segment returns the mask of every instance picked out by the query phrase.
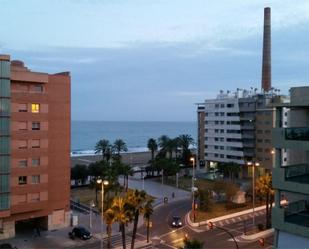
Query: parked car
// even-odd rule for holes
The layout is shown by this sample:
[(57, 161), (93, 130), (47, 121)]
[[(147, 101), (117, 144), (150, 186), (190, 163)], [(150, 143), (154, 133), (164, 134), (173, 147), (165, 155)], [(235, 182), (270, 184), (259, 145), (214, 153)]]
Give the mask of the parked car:
[(177, 216), (174, 216), (172, 219), (172, 227), (181, 227), (183, 225), (182, 222), (181, 218)]
[(90, 232), (85, 228), (81, 226), (77, 226), (72, 229), (72, 232), (69, 233), (70, 238), (73, 239), (76, 237), (77, 237), (84, 240), (90, 239), (92, 236)]
[(0, 249), (17, 249), (17, 247), (13, 247), (12, 245), (8, 243), (3, 243), (5, 244), (0, 244)]

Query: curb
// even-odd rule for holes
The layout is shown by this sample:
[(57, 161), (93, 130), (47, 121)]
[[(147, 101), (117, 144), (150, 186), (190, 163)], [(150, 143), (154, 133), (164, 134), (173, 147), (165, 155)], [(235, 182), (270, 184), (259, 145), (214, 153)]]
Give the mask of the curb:
[[(192, 227), (198, 227), (203, 225), (207, 225), (210, 222), (216, 222), (232, 218), (247, 214), (252, 213), (253, 211), (253, 209), (248, 209), (246, 210), (234, 213), (227, 215), (222, 216), (213, 218), (208, 220), (199, 222), (195, 222), (195, 223), (191, 221), (190, 216), (191, 211), (189, 211), (186, 215), (186, 219), (188, 224)], [(261, 206), (257, 208), (255, 208), (255, 211), (265, 210), (266, 206)]]
[(246, 235), (244, 234), (239, 236), (239, 238), (243, 240), (250, 241), (259, 240), (257, 239), (268, 237), (274, 234), (275, 229), (273, 228), (266, 230), (261, 232), (250, 235)]

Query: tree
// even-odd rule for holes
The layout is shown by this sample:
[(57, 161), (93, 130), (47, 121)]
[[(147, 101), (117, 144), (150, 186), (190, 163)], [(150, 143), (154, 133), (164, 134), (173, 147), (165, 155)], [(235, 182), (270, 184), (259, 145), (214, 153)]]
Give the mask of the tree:
[(119, 223), (122, 236), (122, 239), (123, 249), (126, 249), (126, 240), (125, 229), (125, 225), (132, 220), (133, 213), (132, 211), (133, 209), (128, 202), (126, 198), (127, 197), (116, 196), (113, 200), (111, 208), (113, 211), (115, 215), (115, 220)]
[(80, 180), (83, 185), (88, 176), (88, 169), (86, 165), (77, 164), (72, 168), (71, 169), (71, 179), (76, 180), (74, 181), (78, 181)]
[(115, 161), (112, 166), (117, 168), (118, 175), (123, 175), (124, 179), (123, 186), (126, 191), (128, 188), (128, 180), (129, 176), (132, 176), (134, 172), (130, 165), (122, 163), (121, 161)]
[(267, 174), (260, 177), (259, 178), (256, 182), (255, 187), (256, 192), (257, 190), (257, 194), (258, 194), (266, 199), (266, 228), (270, 228), (271, 226), (271, 213), (272, 205), (274, 198), (274, 191), (272, 187), (272, 176), (268, 174)]
[(114, 210), (111, 207), (104, 212), (104, 218), (107, 228), (107, 233), (108, 237), (107, 244), (107, 248), (111, 249), (111, 241), (112, 229), (112, 225), (116, 220), (116, 218)]
[(147, 243), (149, 242), (150, 228), (150, 218), (154, 211), (153, 208), (153, 202), (154, 202), (153, 198), (150, 198), (147, 202), (145, 206), (143, 211), (144, 215), (144, 219), (146, 220), (147, 228)]
[(146, 204), (148, 200), (148, 198), (146, 192), (142, 190), (142, 191), (135, 189), (136, 190), (129, 191), (127, 197), (128, 201), (133, 208), (134, 208), (133, 213), (133, 228), (131, 245), (131, 249), (134, 249), (134, 245), (136, 237), (137, 228), (139, 216), (144, 210)]
[(148, 148), (151, 152), (151, 159), (153, 162), (154, 158), (154, 155), (158, 148), (158, 145), (155, 139), (151, 138), (148, 140), (147, 146)]
[(190, 162), (191, 152), (189, 148), (190, 146), (194, 144), (194, 140), (190, 135), (186, 134), (183, 134), (178, 136), (179, 145), (182, 151), (182, 162), (185, 164), (189, 164)]
[(197, 197), (199, 200), (199, 210), (206, 211), (210, 211), (212, 210), (213, 202), (211, 198), (211, 195), (209, 190), (203, 189), (198, 188), (198, 193)]
[(118, 156), (119, 157), (120, 157), (120, 153), (123, 152), (124, 152), (128, 151), (126, 143), (121, 139), (116, 139), (113, 146), (114, 150)]
[(166, 158), (156, 158), (154, 162), (154, 166), (158, 171), (163, 170), (163, 173), (166, 178), (171, 175), (175, 175), (178, 171), (179, 172), (180, 167), (178, 163), (174, 160)]
[(218, 163), (218, 167), (219, 171), (223, 173), (224, 175), (228, 177), (230, 181), (234, 181), (236, 177), (236, 176), (241, 170), (241, 166), (237, 163), (233, 162), (229, 162), (227, 163)]
[(166, 157), (166, 155), (168, 151), (168, 144), (170, 139), (167, 135), (163, 135), (158, 138), (158, 144), (160, 148), (160, 151), (158, 155), (161, 157)]
[(196, 239), (188, 240), (190, 239), (185, 238), (184, 241), (184, 247), (180, 248), (183, 249), (203, 249), (203, 243), (199, 241)]
[(111, 146), (109, 142), (109, 140), (103, 139), (102, 139), (98, 141), (95, 146), (95, 153), (98, 154), (102, 153), (102, 159), (105, 160), (109, 161), (110, 157), (111, 157), (111, 153), (112, 151)]

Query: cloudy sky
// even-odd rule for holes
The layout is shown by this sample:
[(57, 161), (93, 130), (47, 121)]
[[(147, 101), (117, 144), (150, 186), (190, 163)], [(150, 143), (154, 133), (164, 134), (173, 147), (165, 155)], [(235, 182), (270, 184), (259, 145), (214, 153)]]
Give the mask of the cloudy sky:
[(237, 88), (260, 87), (262, 52), (263, 8), (269, 5), (272, 9), (272, 45), (273, 85), (287, 93), (290, 86), (307, 85), (309, 81), (309, 0), (276, 0), (270, 1), (254, 0), (68, 0), (0, 0), (0, 53), (11, 54), (13, 59), (21, 59), (34, 71), (45, 71), (51, 73), (62, 71), (72, 71), (72, 120), (83, 120), (194, 121), (196, 116), (194, 103), (201, 102), (206, 98), (215, 96), (219, 90), (233, 90)]

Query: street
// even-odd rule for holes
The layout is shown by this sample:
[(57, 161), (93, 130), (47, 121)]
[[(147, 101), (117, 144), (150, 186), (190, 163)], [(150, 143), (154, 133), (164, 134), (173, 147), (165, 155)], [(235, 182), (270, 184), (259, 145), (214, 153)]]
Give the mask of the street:
[[(156, 209), (153, 216), (153, 226), (151, 232), (151, 238), (158, 237), (161, 239), (162, 244), (155, 247), (160, 248), (178, 248), (183, 245), (183, 238), (187, 235), (189, 239), (195, 238), (204, 242), (204, 248), (236, 248), (235, 243), (227, 233), (217, 228), (208, 231), (206, 226), (195, 228), (190, 228), (185, 222), (184, 216), (191, 208), (191, 199), (185, 199), (162, 206)], [(247, 219), (247, 217), (241, 217), (238, 219), (232, 219), (236, 221), (229, 224), (223, 224), (222, 227), (226, 229), (236, 237), (244, 233), (244, 221), (241, 219)], [(176, 229), (171, 227), (171, 218), (174, 216), (181, 216), (184, 224), (183, 227)], [(262, 248), (257, 242), (249, 242), (238, 241), (239, 248)], [(256, 225), (264, 220), (264, 216), (257, 213), (256, 220)], [(271, 237), (266, 240), (265, 248), (271, 248), (272, 239)], [(146, 234), (145, 228), (139, 228), (138, 233), (145, 236)], [(247, 221), (247, 230), (252, 226), (252, 218)]]

